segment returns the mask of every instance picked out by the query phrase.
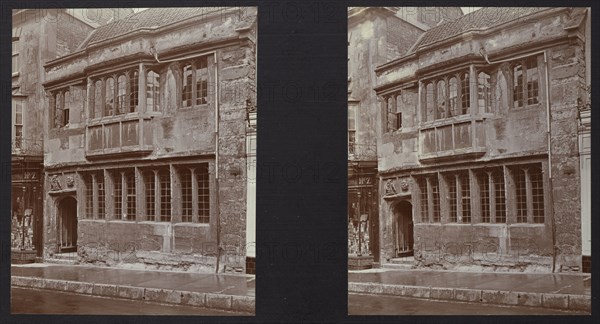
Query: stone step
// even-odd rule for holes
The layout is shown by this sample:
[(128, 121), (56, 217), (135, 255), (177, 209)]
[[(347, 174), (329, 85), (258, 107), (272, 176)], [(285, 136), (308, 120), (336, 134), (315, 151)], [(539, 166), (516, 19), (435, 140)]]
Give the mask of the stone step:
[(414, 264), (414, 258), (415, 257), (412, 256), (408, 257), (394, 258), (389, 261), (389, 263), (396, 264), (410, 264), (410, 265)]
[(406, 270), (410, 270), (414, 267), (413, 266), (412, 264), (400, 263), (386, 263), (381, 266), (385, 269), (393, 269)]
[(75, 252), (70, 252), (68, 253), (57, 253), (53, 255), (53, 258), (64, 259), (77, 259), (78, 257), (77, 253)]
[(56, 258), (47, 258), (43, 260), (46, 263), (59, 264), (70, 265), (74, 265), (78, 264), (78, 261), (75, 259)]
[(55, 254), (51, 257), (44, 259), (44, 262), (48, 263), (61, 264), (66, 264), (73, 265), (78, 263), (78, 257), (77, 253), (73, 252), (74, 253), (61, 253)]

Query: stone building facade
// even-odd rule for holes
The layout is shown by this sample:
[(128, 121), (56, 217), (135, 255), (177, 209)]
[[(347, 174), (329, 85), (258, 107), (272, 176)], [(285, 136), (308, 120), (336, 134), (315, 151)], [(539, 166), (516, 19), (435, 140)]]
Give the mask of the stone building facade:
[(65, 9), (22, 9), (12, 11), (12, 86), (11, 143), (12, 163), (11, 167), (12, 199), (10, 216), (12, 220), (11, 241), (11, 249), (18, 251), (13, 253), (13, 262), (33, 261), (42, 256), (43, 200), (44, 179), (43, 172), (43, 135), (44, 89), (39, 85), (46, 79), (43, 67), (44, 62), (51, 60), (75, 50), (93, 28), (87, 23), (77, 18)]
[(414, 254), (414, 266), (444, 269), (498, 271), (582, 271), (583, 261), (592, 257), (588, 242), (582, 242), (582, 234), (589, 230), (589, 133), (590, 117), (588, 96), (590, 67), (589, 8), (483, 8), (454, 20), (443, 23), (428, 30), (413, 45), (407, 54), (376, 68), (376, 90), (379, 101), (377, 150), (378, 154), (381, 261)]
[(248, 137), (254, 134), (250, 116), (256, 113), (256, 9), (250, 8), (151, 8), (108, 23), (91, 32), (75, 52), (46, 63), (44, 134), (45, 197), (44, 214), (44, 256), (49, 259), (61, 254), (76, 252), (78, 262), (142, 268), (244, 272), (246, 267), (247, 223), (247, 216), (254, 217), (254, 198), (247, 193), (248, 157), (251, 153)]
[(407, 52), (410, 48), (425, 31), (440, 21), (457, 18), (463, 14), (459, 8), (426, 8), (372, 7), (370, 8), (349, 8), (348, 13), (348, 186), (348, 242), (349, 266), (356, 268), (370, 267), (373, 262), (379, 262), (378, 182), (377, 169), (377, 143), (378, 131), (376, 126), (377, 114), (377, 96), (373, 90), (376, 80), (374, 67), (399, 57)]

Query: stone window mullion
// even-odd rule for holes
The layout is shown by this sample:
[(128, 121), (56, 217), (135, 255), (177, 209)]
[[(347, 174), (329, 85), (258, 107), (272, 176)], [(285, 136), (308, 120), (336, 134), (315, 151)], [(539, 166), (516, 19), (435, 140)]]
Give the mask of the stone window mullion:
[(197, 95), (198, 97), (196, 85), (197, 81), (196, 79), (197, 75), (197, 69), (196, 62), (192, 62), (191, 65), (192, 69), (191, 70), (192, 74), (191, 87), (192, 99), (191, 106), (192, 106), (196, 105)]
[[(476, 71), (474, 64), (470, 64), (469, 69), (469, 80), (468, 84), (469, 90), (469, 112), (468, 114), (472, 116), (477, 114), (477, 112), (481, 112), (478, 106), (478, 91), (479, 93), (478, 84), (478, 75), (479, 71)], [(487, 95), (486, 91), (483, 92)], [(484, 110), (485, 112), (485, 107)]]
[(124, 220), (122, 215), (127, 215), (127, 210), (128, 206), (127, 201), (127, 185), (124, 171), (120, 171), (121, 189), (121, 215), (117, 216), (122, 220)]
[(99, 100), (101, 107), (95, 107), (95, 112), (97, 110), (96, 109), (100, 109), (100, 116), (98, 117), (102, 117), (106, 116), (106, 78), (99, 78), (100, 84), (100, 95), (101, 99)]
[(98, 203), (99, 205), (98, 196), (99, 198), (98, 190), (98, 186), (95, 172), (91, 174), (92, 182), (92, 205), (93, 203), (92, 209), (93, 219), (98, 219)]
[(457, 213), (456, 215), (457, 219), (457, 223), (463, 223), (463, 214), (462, 193), (462, 185), (459, 176), (458, 172), (457, 174), (454, 174), (454, 177), (453, 181), (455, 181), (456, 187), (456, 205)]
[(532, 186), (531, 182), (530, 175), (528, 168), (523, 168), (523, 171), (525, 175), (526, 192), (527, 214), (527, 223), (533, 223), (533, 201)]
[(431, 177), (427, 176), (429, 177), (426, 177), (426, 183), (427, 191), (426, 189), (427, 197), (427, 203), (428, 207), (427, 209), (428, 213), (427, 218), (428, 216), (427, 223), (432, 223), (433, 217), (433, 199), (431, 183)]
[(192, 221), (193, 223), (197, 223), (199, 222), (198, 217), (198, 191), (196, 175), (196, 168), (191, 167), (193, 168), (190, 168), (191, 176), (192, 198)]
[(481, 201), (479, 183), (476, 174), (473, 170), (469, 169), (468, 172), (470, 192), (471, 216), (471, 223), (480, 223), (482, 218), (481, 215)]
[(490, 223), (495, 223), (496, 216), (495, 191), (495, 184), (492, 172), (491, 171), (487, 171), (486, 173), (488, 177), (488, 181), (489, 207), (489, 211)]
[(112, 102), (113, 107), (112, 112), (112, 116), (116, 116), (117, 115), (118, 107), (118, 75), (114, 74), (112, 75), (113, 83), (113, 104)]
[(418, 125), (422, 124), (424, 120), (423, 116), (424, 106), (424, 98), (423, 93), (427, 91), (423, 91), (424, 84), (422, 81), (418, 81), (417, 96), (418, 100), (417, 101), (417, 113), (415, 117), (417, 120), (417, 125)]
[[(181, 183), (177, 180), (177, 176), (175, 167), (173, 164), (169, 164), (170, 186), (170, 201), (171, 199), (170, 208), (171, 206), (170, 213), (170, 223), (179, 223), (182, 221), (181, 214), (182, 214), (181, 209)], [(175, 201), (177, 196), (178, 198), (179, 201)]]
[(451, 115), (450, 98), (450, 94), (449, 83), (450, 77), (448, 76), (443, 77), (444, 82), (444, 86), (445, 90), (444, 91), (445, 98), (444, 107), (445, 109), (444, 116), (440, 118), (449, 118)]
[(384, 104), (383, 102), (383, 112), (382, 116), (383, 122), (382, 134), (388, 133), (389, 131), (389, 111), (391, 103), (391, 99), (389, 95), (387, 95), (383, 97)]
[(433, 92), (433, 97), (432, 95), (433, 101), (433, 106), (432, 104), (433, 110), (433, 117), (432, 115), (433, 120), (439, 119), (438, 118), (439, 114), (438, 103), (438, 80), (432, 80), (432, 82), (431, 82), (433, 86), (432, 88)]
[[(146, 68), (143, 63), (139, 63), (138, 72), (138, 107), (137, 111), (140, 115), (147, 112), (147, 102), (146, 98), (147, 94), (147, 74), (150, 72)], [(140, 138), (143, 139), (143, 127), (140, 127), (140, 132), (141, 134)]]
[(523, 107), (527, 107), (528, 98), (527, 79), (527, 75), (528, 69), (527, 62), (525, 59), (521, 61), (522, 71), (522, 76), (523, 80), (522, 84), (523, 98)]
[(441, 224), (444, 224), (450, 222), (450, 216), (449, 218), (450, 210), (450, 203), (448, 198), (449, 196), (449, 189), (444, 177), (440, 172), (437, 177), (438, 181), (438, 187), (439, 205), (440, 213), (439, 220)]
[(154, 207), (154, 221), (160, 221), (162, 207), (161, 206), (161, 195), (160, 180), (158, 172), (158, 170), (154, 169), (156, 170), (152, 170), (152, 171), (154, 175), (154, 191), (155, 193), (154, 198), (155, 202)]
[(80, 121), (92, 119), (94, 116), (94, 110), (95, 92), (94, 83), (90, 77), (86, 77), (86, 99), (85, 103), (86, 109), (83, 109), (85, 115), (83, 120)]
[(385, 132), (392, 132), (394, 128), (394, 126), (390, 124), (390, 113), (396, 111), (397, 108), (396, 99), (397, 101), (396, 94), (391, 94), (389, 97), (389, 103), (388, 105), (386, 115), (387, 113), (387, 125), (386, 127), (387, 131)]
[(129, 113), (130, 111), (131, 97), (131, 77), (133, 73), (133, 71), (128, 71), (124, 74), (125, 76), (125, 99), (124, 97), (125, 105), (125, 113)]

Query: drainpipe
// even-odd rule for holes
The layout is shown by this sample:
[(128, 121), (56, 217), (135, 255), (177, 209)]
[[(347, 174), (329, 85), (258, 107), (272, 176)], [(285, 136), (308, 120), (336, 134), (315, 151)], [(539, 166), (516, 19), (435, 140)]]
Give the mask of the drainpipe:
[(550, 88), (549, 84), (550, 82), (548, 68), (548, 63), (546, 51), (544, 51), (544, 55), (546, 87), (546, 99), (547, 121), (547, 134), (548, 156), (548, 184), (549, 190), (551, 194), (549, 196), (552, 213), (551, 221), (552, 231), (552, 244), (553, 248), (552, 255), (552, 274), (556, 271), (557, 248), (555, 219), (553, 205), (554, 207), (553, 200), (552, 162), (551, 160), (552, 156), (551, 139), (551, 111), (549, 97)]
[[(484, 47), (480, 47), (480, 53), (488, 64), (493, 64), (505, 62), (540, 54), (544, 54), (545, 79), (546, 91), (545, 91), (547, 122), (547, 134), (548, 156), (548, 185), (550, 194), (549, 197), (550, 200), (549, 205), (553, 207), (553, 198), (552, 169), (551, 130), (551, 113), (549, 97), (550, 87), (549, 82), (550, 84), (548, 69), (547, 51), (543, 50), (525, 54), (517, 57), (512, 57), (509, 59), (494, 61), (490, 61)], [(556, 265), (556, 234), (555, 219), (552, 211), (551, 223), (552, 231), (552, 271), (554, 274)]]
[[(216, 194), (215, 196), (216, 224), (216, 231), (217, 255), (215, 273), (218, 273), (219, 271), (221, 252), (220, 221), (219, 193), (219, 125), (220, 116), (219, 111), (219, 101), (218, 82), (214, 82), (215, 100), (215, 190)], [(218, 80), (218, 69), (216, 68), (217, 60), (216, 53), (213, 54), (214, 62), (215, 80)]]

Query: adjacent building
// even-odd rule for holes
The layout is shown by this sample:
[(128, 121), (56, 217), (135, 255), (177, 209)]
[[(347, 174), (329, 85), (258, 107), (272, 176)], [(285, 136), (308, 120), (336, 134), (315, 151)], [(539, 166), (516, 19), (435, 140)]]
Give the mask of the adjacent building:
[(356, 7), (348, 9), (348, 186), (348, 244), (349, 264), (350, 268), (362, 268), (371, 267), (373, 262), (379, 263), (379, 181), (377, 170), (377, 139), (380, 133), (377, 127), (377, 97), (373, 89), (376, 83), (375, 67), (404, 55), (426, 30), (442, 21), (455, 19), (463, 15), (460, 8), (407, 7)]
[[(43, 169), (44, 109), (43, 102), (45, 98), (44, 90), (41, 84), (45, 79), (43, 63), (74, 51), (93, 29), (94, 21), (84, 19), (85, 13), (80, 9), (22, 9), (12, 11), (12, 84), (11, 143), (12, 163), (11, 167), (12, 199), (10, 216), (12, 221), (11, 244), (13, 251), (13, 262), (30, 262), (42, 256), (42, 246), (44, 179)], [(104, 11), (95, 13), (94, 17), (103, 17), (107, 21), (116, 12), (111, 9), (104, 9)]]
[(46, 96), (43, 101), (44, 155), (44, 258), (49, 259), (76, 252), (78, 262), (142, 268), (240, 272), (253, 268), (253, 252), (247, 253), (254, 240), (254, 170), (256, 134), (256, 8), (151, 8), (114, 20), (93, 30), (73, 53), (48, 61), (44, 66), (46, 77), (44, 84)]
[(415, 41), (406, 54), (377, 67), (375, 90), (379, 101), (376, 127), (379, 183), (380, 247), (382, 263), (398, 257), (414, 255), (414, 266), (444, 269), (498, 271), (588, 271), (591, 257), (590, 238), (590, 155), (589, 128), (591, 120), (589, 98), (590, 74), (590, 8), (509, 8), (492, 7), (481, 9), (431, 28)]

